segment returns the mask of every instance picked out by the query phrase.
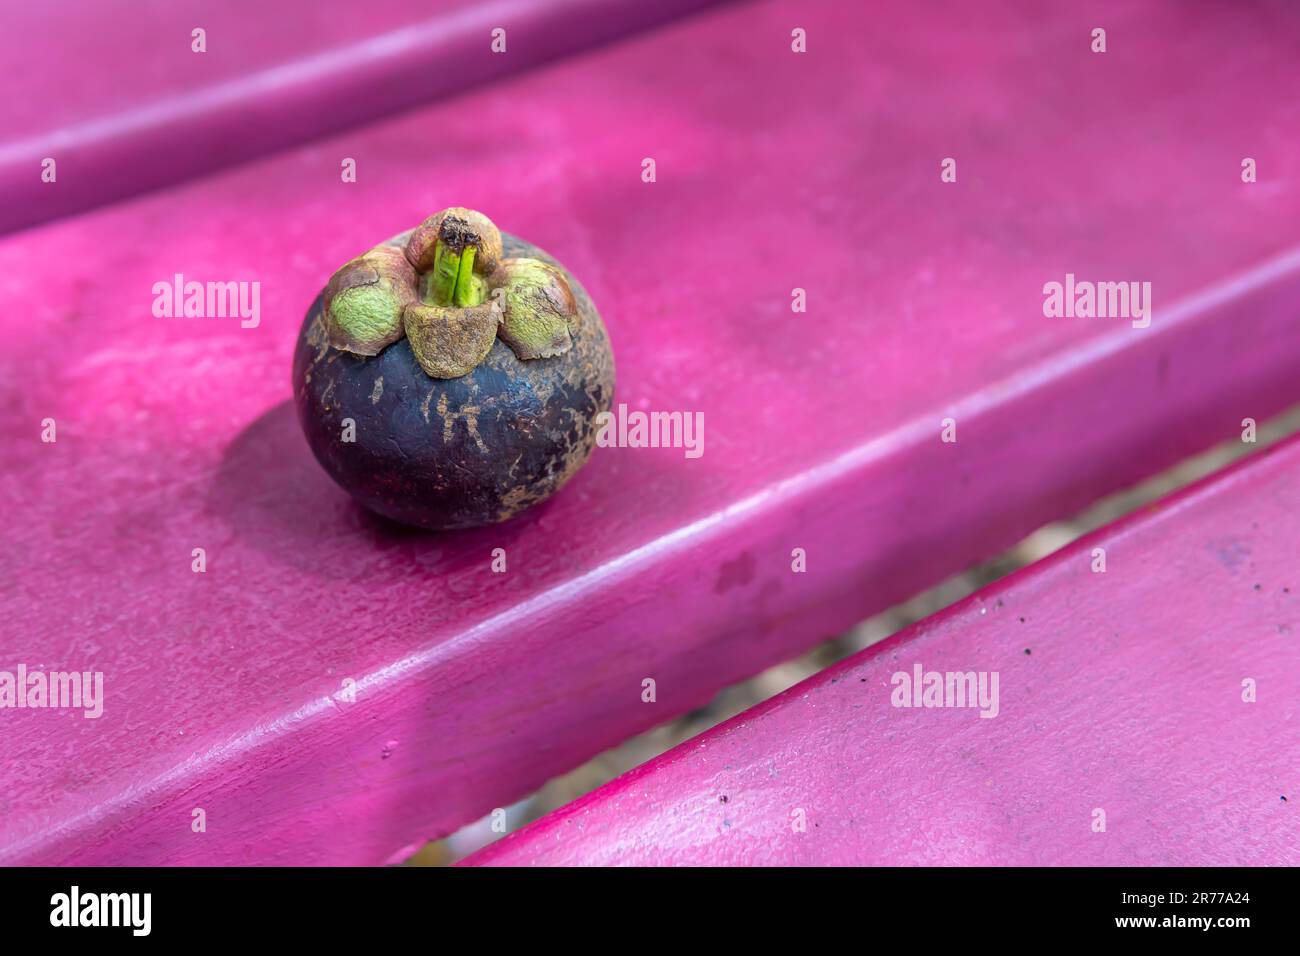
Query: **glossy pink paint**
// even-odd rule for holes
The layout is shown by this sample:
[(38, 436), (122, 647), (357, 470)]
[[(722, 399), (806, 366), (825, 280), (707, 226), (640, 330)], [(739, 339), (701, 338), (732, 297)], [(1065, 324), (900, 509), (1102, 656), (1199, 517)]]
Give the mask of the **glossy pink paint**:
[[(1255, 16), (1220, 7), (1193, 21), (1160, 4), (1123, 5), (1128, 40), (1101, 69), (1084, 42), (1091, 20), (1065, 11), (1046, 29), (1011, 4), (870, 10), (829, 3), (732, 6), (405, 117), (0, 242), (8, 309), (0, 317), (0, 430), (6, 445), (0, 608), (7, 662), (105, 672), (105, 715), (96, 721), (28, 710), (3, 716), (0, 861), (56, 863), (379, 863), (515, 799), (586, 758), (1009, 544), (1022, 534), (1300, 399), (1299, 159), (1284, 132), (1300, 124), (1300, 103), (1283, 95), (1300, 73), (1285, 37)], [(605, 448), (553, 501), (501, 527), (442, 537), (396, 530), (361, 513), (311, 460), (289, 409), (288, 362), (303, 312), (338, 263), (452, 202), (476, 207), (560, 257), (587, 286), (609, 326), (620, 370), (617, 399), (635, 409), (702, 411), (706, 453)], [(1043, 318), (1041, 285), (1066, 273), (1154, 282), (1154, 325)], [(153, 318), (153, 285), (179, 272), (196, 281), (261, 281), (261, 320)], [(1255, 190), (1236, 178), (1244, 142), (1275, 177)], [(678, 243), (704, 223), (709, 254), (683, 264)], [(797, 12), (818, 55), (790, 53), (789, 28)], [(959, 156), (959, 182), (939, 182), (939, 159)], [(358, 182), (339, 183), (339, 156), (358, 158)], [(940, 419), (958, 419), (958, 443), (939, 442)], [(790, 312), (792, 288), (808, 290), (808, 313)], [(58, 420), (58, 443), (39, 441), (44, 418)], [(807, 574), (791, 574), (792, 549), (807, 551)], [(496, 547), (507, 549), (509, 573), (490, 572)], [(657, 158), (657, 183), (640, 180), (645, 156)], [(657, 679), (657, 703), (641, 702), (643, 678)], [(206, 548), (207, 572), (191, 572), (193, 548)], [(207, 833), (191, 832), (196, 807), (207, 811)]]
[[(1300, 745), (1295, 702), (1300, 696), (1300, 573), (1295, 560), (1300, 531), (1300, 439), (1097, 533), (746, 712), (472, 856), (467, 865), (1295, 865), (1300, 862)], [(917, 665), (926, 671), (999, 673), (997, 715), (984, 720), (977, 709), (895, 707)], [(1105, 548), (1106, 572), (1094, 573), (1094, 548)]]
[[(6, 94), (0, 101), (0, 232), (6, 232), (178, 182), (427, 103), (454, 98), (457, 93), (666, 22), (711, 4), (717, 0), (662, 0), (643, 4), (601, 0), (386, 0), (351, 3), (280, 0), (266, 5), (204, 3), (199, 0), (140, 0), (127, 7), (103, 0), (9, 5), (0, 39), (0, 73)], [(41, 180), (43, 159), (56, 160), (56, 184)], [(192, 30), (205, 29), (206, 53), (194, 52)], [(494, 29), (506, 30), (505, 53), (492, 51)]]

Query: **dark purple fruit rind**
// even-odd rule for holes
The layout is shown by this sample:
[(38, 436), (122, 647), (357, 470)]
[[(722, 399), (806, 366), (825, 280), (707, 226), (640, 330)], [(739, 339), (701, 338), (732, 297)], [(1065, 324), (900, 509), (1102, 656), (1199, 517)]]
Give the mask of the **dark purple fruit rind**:
[[(369, 358), (330, 348), (319, 296), (306, 315), (294, 355), (293, 388), (299, 420), (312, 451), (327, 473), (366, 508), (402, 523), (439, 530), (473, 527), (505, 520), (558, 491), (586, 460), (596, 443), (596, 416), (611, 407), (615, 379), (613, 357), (604, 325), (584, 289), (566, 272), (578, 306), (577, 318), (571, 325), (573, 348), (557, 357), (522, 361), (499, 338), (481, 364), (463, 378), (432, 379), (420, 368), (405, 337)], [(538, 248), (503, 233), (505, 255), (555, 261)], [(345, 418), (355, 422), (355, 442), (344, 442)], [(406, 234), (389, 243), (401, 249)]]

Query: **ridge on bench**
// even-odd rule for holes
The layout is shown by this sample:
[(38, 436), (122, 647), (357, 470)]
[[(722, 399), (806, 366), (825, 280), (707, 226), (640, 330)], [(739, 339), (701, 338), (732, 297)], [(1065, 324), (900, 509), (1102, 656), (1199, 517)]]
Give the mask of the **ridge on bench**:
[(1300, 531), (1300, 438), (1294, 438), (1079, 541), (687, 742), (468, 858), (466, 865), (1027, 865), (1122, 866), (1296, 865), (1300, 860), (1299, 749), (1295, 702), (1300, 696), (1300, 573), (1295, 560)]
[(128, 7), (102, 0), (10, 5), (0, 43), (6, 94), (0, 106), (0, 233), (12, 231), (172, 184), (432, 102), (450, 99), (471, 88), (675, 19), (718, 0), (660, 0), (652, 4), (619, 3), (614, 0), (496, 0), (389, 0), (352, 4), (283, 0), (263, 5), (198, 3), (191, 0), (137, 0)]

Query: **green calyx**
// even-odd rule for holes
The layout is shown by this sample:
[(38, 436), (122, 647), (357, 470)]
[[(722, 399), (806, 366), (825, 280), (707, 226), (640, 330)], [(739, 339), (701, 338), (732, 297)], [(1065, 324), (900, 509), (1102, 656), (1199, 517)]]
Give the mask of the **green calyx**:
[(462, 207), (450, 207), (426, 219), (410, 233), (402, 247), (384, 244), (345, 265), (333, 276), (325, 291), (324, 318), (332, 346), (364, 356), (374, 355), (405, 335), (419, 364), (431, 378), (455, 378), (469, 373), (486, 358), (498, 336), (523, 361), (559, 356), (571, 348), (578, 316), (575, 298), (562, 269), (532, 258), (504, 259), (500, 231), (485, 215)]
[(416, 274), (400, 251), (392, 247), (380, 246), (346, 264), (333, 275), (325, 290), (323, 308), (329, 341), (335, 348), (367, 356), (375, 355), (388, 345), (400, 339), (403, 334), (403, 315), (405, 307), (416, 299)]
[(440, 379), (457, 378), (469, 373), (480, 364), (490, 351), (496, 337), (496, 320), (491, 306), (486, 304), (463, 308), (416, 303), (407, 307), (404, 313), (405, 332), (415, 358), (427, 375)]
[(577, 315), (576, 304), (572, 292), (562, 273), (556, 268), (540, 260), (527, 258), (503, 260), (491, 278), (493, 286), (492, 296), (501, 308), (498, 334), (522, 360), (553, 357), (568, 351), (572, 344), (569, 323)]
[(332, 300), (329, 317), (340, 333), (340, 338), (371, 354), (376, 353), (391, 337), (398, 327), (394, 320), (402, 314), (396, 298), (387, 290), (376, 285), (347, 289)]

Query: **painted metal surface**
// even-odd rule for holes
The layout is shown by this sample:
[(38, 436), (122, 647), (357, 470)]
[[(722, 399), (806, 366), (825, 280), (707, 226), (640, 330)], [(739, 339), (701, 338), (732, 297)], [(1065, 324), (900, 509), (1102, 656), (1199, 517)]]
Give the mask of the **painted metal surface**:
[[(531, 865), (1292, 865), (1300, 864), (1300, 736), (1296, 703), (1300, 696), (1300, 439), (1113, 525), (761, 704), (475, 854), (466, 864)], [(946, 673), (974, 673), (986, 707), (961, 706), (969, 681), (947, 681)], [(944, 675), (944, 695), (924, 696), (928, 672)], [(1097, 572), (1097, 548), (1104, 549), (1105, 572)]]
[[(208, 3), (197, 0), (141, 0), (125, 7), (110, 0), (10, 5), (0, 37), (0, 75), (6, 94), (0, 101), (0, 232), (10, 231), (165, 186), (428, 103), (448, 100), (468, 89), (663, 23), (713, 4), (717, 0), (658, 0), (654, 4), (596, 0), (370, 0), (364, 3), (322, 3), (311, 0), (278, 0), (269, 4)], [(43, 161), (55, 159), (55, 182), (42, 180)], [(203, 30), (203, 52), (196, 52), (195, 29)], [(495, 51), (493, 30), (505, 31)]]
[[(380, 862), (518, 798), (559, 772), (1009, 544), (1019, 536), (1300, 399), (1300, 162), (1286, 133), (1300, 122), (1290, 35), (1256, 15), (1221, 6), (1192, 23), (1161, 4), (1122, 5), (1125, 36), (1103, 62), (1088, 52), (1089, 19), (1066, 11), (1046, 29), (1015, 4), (860, 10), (848, 4), (734, 5), (384, 124), (0, 241), (5, 349), (0, 354), (1, 501), (0, 616), (6, 665), (104, 672), (104, 716), (30, 710), (3, 712), (0, 860), (53, 863)], [(453, 202), (475, 207), (555, 254), (584, 282), (607, 321), (618, 362), (617, 400), (632, 410), (703, 414), (703, 456), (676, 449), (603, 448), (553, 501), (499, 528), (442, 536), (400, 531), (362, 514), (311, 461), (289, 407), (288, 363), (302, 314), (338, 263)], [(1044, 318), (1042, 285), (1064, 276), (1152, 281), (1156, 313), (1146, 330), (1121, 320)], [(194, 281), (260, 282), (259, 318), (155, 318), (153, 287), (179, 273)], [(1266, 181), (1241, 183), (1240, 154), (1258, 156)], [(791, 53), (791, 23), (808, 29), (809, 53)], [(358, 182), (339, 182), (343, 156), (358, 158)], [(944, 156), (959, 158), (958, 182), (939, 181)], [(957, 419), (957, 443), (940, 442), (942, 418)], [(791, 312), (793, 288), (807, 290), (808, 312)], [(508, 573), (492, 573), (493, 549), (506, 549)], [(41, 442), (43, 419), (57, 420), (57, 443)], [(807, 572), (791, 573), (794, 548), (806, 551)], [(657, 681), (657, 702), (642, 702), (643, 679)], [(642, 181), (644, 158), (657, 159), (657, 181)]]

